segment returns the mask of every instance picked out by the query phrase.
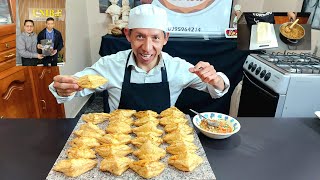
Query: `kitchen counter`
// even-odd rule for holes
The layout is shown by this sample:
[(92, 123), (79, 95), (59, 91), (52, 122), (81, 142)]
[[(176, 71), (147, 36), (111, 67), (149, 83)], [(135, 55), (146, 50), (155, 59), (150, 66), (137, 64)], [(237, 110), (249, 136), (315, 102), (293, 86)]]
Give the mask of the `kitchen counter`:
[[(280, 35), (280, 31), (279, 28), (282, 24), (276, 24), (272, 25), (274, 26), (276, 36), (278, 44), (278, 48), (269, 48), (264, 50), (273, 51), (296, 50), (311, 50), (311, 25), (309, 24), (300, 24), (304, 27), (305, 31), (305, 37), (300, 40), (296, 44), (288, 42), (284, 37)], [(246, 25), (248, 24), (239, 24), (237, 25), (238, 29), (238, 49), (243, 50), (249, 50), (250, 43), (251, 29)]]
[[(320, 120), (315, 118), (238, 118), (241, 125), (240, 132), (224, 140), (216, 140), (210, 139), (200, 133), (198, 134), (214, 173), (217, 179), (229, 180), (240, 179), (253, 180), (257, 179), (261, 180), (280, 179), (300, 180), (301, 179), (319, 179), (320, 175), (319, 167), (320, 161), (319, 151), (320, 147)], [(73, 129), (77, 123), (78, 119), (41, 120), (37, 119), (18, 119), (10, 120), (2, 119), (0, 122), (0, 141), (1, 145), (0, 152), (0, 167), (1, 179), (45, 179)]]

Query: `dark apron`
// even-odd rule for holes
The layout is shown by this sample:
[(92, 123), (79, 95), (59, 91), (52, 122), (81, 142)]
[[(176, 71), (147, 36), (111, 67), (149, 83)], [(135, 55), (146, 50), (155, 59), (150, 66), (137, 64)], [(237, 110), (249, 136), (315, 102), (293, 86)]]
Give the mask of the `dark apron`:
[(133, 109), (138, 111), (147, 110), (152, 110), (158, 113), (170, 107), (170, 95), (169, 84), (167, 79), (167, 75), (165, 66), (161, 68), (162, 82), (156, 83), (144, 83), (142, 84), (130, 83), (132, 66), (127, 66), (131, 52), (130, 52), (127, 59), (125, 71), (123, 84), (122, 85), (121, 97), (120, 98), (119, 109)]
[(250, 13), (244, 13), (245, 17), (246, 20), (248, 25), (250, 26), (254, 24), (257, 24), (259, 22), (268, 22), (272, 24), (275, 24), (274, 15), (273, 13), (269, 14), (270, 13), (257, 13), (258, 14), (260, 15), (256, 15), (256, 13)]

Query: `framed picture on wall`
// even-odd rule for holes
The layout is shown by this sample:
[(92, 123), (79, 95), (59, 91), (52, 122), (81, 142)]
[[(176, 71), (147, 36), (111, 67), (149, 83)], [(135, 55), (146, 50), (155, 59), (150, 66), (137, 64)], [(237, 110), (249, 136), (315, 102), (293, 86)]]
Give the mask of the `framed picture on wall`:
[[(111, 4), (112, 6), (112, 2), (116, 3), (119, 7), (122, 7), (122, 0), (99, 0), (99, 9), (100, 13), (105, 13), (107, 9)], [(130, 6), (132, 9), (135, 5), (135, 0), (129, 0)]]

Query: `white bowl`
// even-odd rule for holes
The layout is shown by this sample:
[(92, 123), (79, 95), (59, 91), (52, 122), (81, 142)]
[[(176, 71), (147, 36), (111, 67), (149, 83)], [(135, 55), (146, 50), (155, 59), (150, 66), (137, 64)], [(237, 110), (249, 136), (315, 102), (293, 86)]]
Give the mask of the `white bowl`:
[(234, 118), (230, 116), (221, 113), (211, 112), (203, 112), (205, 113), (200, 113), (200, 114), (209, 119), (223, 120), (227, 122), (233, 129), (234, 130), (230, 133), (217, 133), (205, 130), (200, 127), (200, 124), (201, 120), (197, 115), (193, 117), (193, 124), (205, 135), (210, 138), (217, 139), (223, 139), (227, 138), (236, 133), (240, 130), (241, 126), (239, 122)]

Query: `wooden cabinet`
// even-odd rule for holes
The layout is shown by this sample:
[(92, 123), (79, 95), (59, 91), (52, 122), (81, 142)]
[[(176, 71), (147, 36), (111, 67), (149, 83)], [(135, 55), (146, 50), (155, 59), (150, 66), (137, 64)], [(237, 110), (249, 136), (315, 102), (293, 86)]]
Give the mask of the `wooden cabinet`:
[[(0, 14), (5, 17), (9, 17), (6, 13), (10, 12), (10, 16), (7, 24), (0, 24), (0, 118), (65, 118), (64, 106), (58, 104), (53, 96), (49, 91), (48, 86), (52, 81), (54, 76), (59, 74), (59, 70), (58, 67), (16, 67), (16, 46), (15, 5), (15, 0), (0, 0), (1, 3)], [(7, 12), (5, 8), (10, 8)]]

